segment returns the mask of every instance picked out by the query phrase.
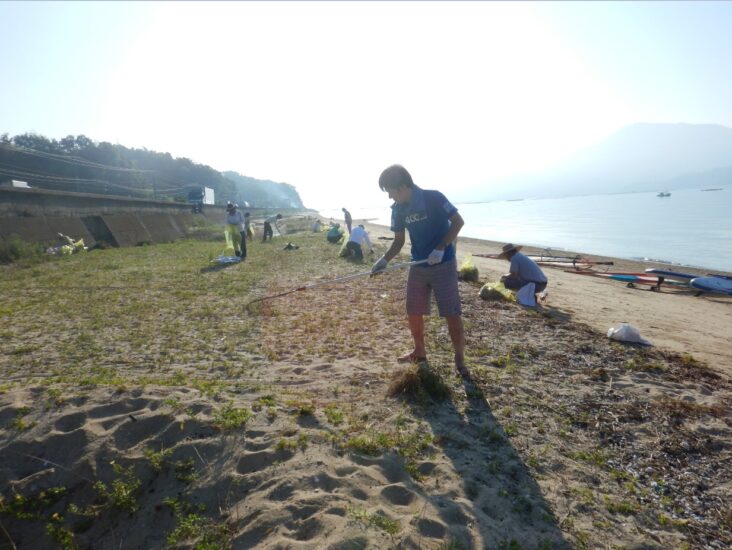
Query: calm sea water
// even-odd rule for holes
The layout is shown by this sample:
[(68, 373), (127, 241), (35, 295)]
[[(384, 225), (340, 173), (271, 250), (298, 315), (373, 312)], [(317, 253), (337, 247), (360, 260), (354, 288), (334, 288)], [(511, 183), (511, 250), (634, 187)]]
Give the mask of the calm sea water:
[[(672, 191), (670, 197), (658, 198), (656, 192), (527, 200), (464, 204), (456, 204), (466, 223), (460, 235), (475, 238), (548, 248), (557, 251), (568, 250), (603, 256), (631, 259), (649, 259), (714, 270), (732, 271), (732, 186), (719, 191), (683, 190)], [(368, 218), (379, 224), (390, 225), (390, 207), (386, 203), (383, 208), (350, 209), (354, 218)], [(342, 218), (341, 210), (321, 211), (324, 217)]]

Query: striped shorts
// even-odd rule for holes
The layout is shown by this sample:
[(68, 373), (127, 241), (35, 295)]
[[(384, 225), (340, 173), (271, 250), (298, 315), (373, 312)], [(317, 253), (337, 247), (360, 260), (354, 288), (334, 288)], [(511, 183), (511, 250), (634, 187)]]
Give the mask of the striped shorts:
[(458, 286), (457, 261), (454, 259), (434, 266), (411, 266), (408, 276), (406, 298), (406, 310), (408, 315), (429, 315), (431, 310), (431, 296), (433, 292), (437, 303), (439, 315), (443, 317), (461, 315), (461, 307)]

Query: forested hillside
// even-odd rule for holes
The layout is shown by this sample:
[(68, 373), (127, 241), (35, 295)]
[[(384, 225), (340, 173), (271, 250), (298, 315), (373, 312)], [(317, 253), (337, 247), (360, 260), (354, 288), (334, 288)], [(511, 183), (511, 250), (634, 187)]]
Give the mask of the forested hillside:
[(216, 204), (222, 204), (229, 200), (256, 207), (302, 208), (302, 202), (295, 188), (288, 184), (254, 179), (232, 172), (224, 174), (206, 165), (197, 164), (186, 158), (174, 158), (171, 154), (132, 148), (106, 142), (95, 142), (83, 135), (66, 137), (58, 141), (34, 134), (24, 134), (11, 137), (4, 133), (0, 138), (0, 182), (13, 179), (24, 181), (34, 188), (116, 195), (185, 202), (189, 191), (197, 187), (214, 188)]

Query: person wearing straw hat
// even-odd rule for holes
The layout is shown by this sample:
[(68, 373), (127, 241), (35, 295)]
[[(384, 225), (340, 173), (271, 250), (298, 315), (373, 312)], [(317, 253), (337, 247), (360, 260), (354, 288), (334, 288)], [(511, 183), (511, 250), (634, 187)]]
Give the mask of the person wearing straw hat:
[(372, 267), (372, 274), (376, 274), (387, 267), (388, 262), (398, 254), (405, 242), (405, 232), (409, 230), (412, 260), (425, 262), (410, 267), (406, 292), (406, 309), (409, 327), (414, 343), (413, 351), (397, 359), (397, 361), (418, 363), (426, 361), (426, 351), (424, 329), (424, 315), (429, 315), (431, 298), (434, 293), (440, 316), (446, 319), (448, 330), (453, 345), (455, 367), (458, 373), (465, 377), (469, 376), (464, 355), (465, 342), (461, 311), (454, 243), (465, 222), (457, 210), (440, 191), (424, 190), (415, 185), (409, 172), (402, 165), (392, 165), (384, 170), (379, 179), (379, 187), (395, 202), (392, 206), (391, 229), (394, 233), (394, 239), (389, 249)]
[(548, 280), (538, 265), (532, 260), (520, 252), (523, 246), (516, 246), (511, 243), (503, 245), (502, 250), (498, 257), (510, 261), (510, 273), (504, 275), (501, 279), (507, 289), (518, 292), (523, 288), (530, 284), (534, 285), (534, 295), (545, 290)]

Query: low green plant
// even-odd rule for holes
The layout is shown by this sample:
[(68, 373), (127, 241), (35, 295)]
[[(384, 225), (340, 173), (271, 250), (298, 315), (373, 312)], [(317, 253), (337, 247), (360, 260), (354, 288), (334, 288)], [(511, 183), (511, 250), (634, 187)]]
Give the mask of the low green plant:
[(329, 404), (324, 410), (326, 417), (330, 423), (337, 426), (343, 423), (344, 417), (343, 413), (339, 410), (336, 404)]
[(196, 479), (197, 475), (195, 471), (194, 460), (190, 457), (189, 459), (177, 461), (173, 463), (176, 479), (185, 483), (192, 483)]
[(213, 550), (231, 548), (231, 536), (228, 526), (224, 523), (216, 522), (201, 514), (206, 510), (203, 505), (196, 507), (181, 500), (168, 497), (163, 501), (173, 512), (176, 526), (173, 531), (167, 535), (167, 544), (177, 547), (183, 545), (199, 550)]
[(252, 412), (246, 409), (234, 407), (233, 403), (229, 402), (214, 413), (214, 424), (224, 431), (244, 427), (249, 419), (253, 416)]
[(608, 456), (607, 452), (601, 449), (596, 449), (589, 451), (581, 450), (570, 453), (570, 457), (576, 460), (579, 460), (593, 464), (599, 467), (607, 466)]
[(11, 424), (13, 428), (19, 431), (24, 431), (30, 429), (36, 425), (35, 421), (30, 422), (26, 421), (24, 417), (30, 413), (30, 408), (25, 406), (20, 408), (16, 411), (16, 415)]
[(363, 508), (348, 507), (347, 513), (357, 521), (367, 526), (373, 526), (382, 530), (391, 535), (394, 535), (401, 530), (401, 524), (396, 520), (392, 520), (382, 513), (378, 512), (371, 514)]
[(37, 493), (26, 495), (15, 493), (8, 501), (0, 494), (0, 513), (9, 515), (18, 519), (26, 519), (33, 520), (42, 518), (42, 513), (51, 506), (60, 500), (67, 492), (67, 488), (59, 486), (42, 490)]
[(296, 441), (290, 439), (280, 438), (274, 448), (279, 451), (286, 450), (295, 450), (298, 445)]
[(46, 531), (52, 540), (58, 544), (63, 550), (76, 550), (77, 546), (75, 540), (73, 532), (69, 529), (53, 523), (48, 523), (46, 526)]
[(616, 500), (612, 500), (608, 497), (605, 497), (605, 505), (609, 512), (614, 513), (618, 513), (624, 515), (629, 515), (637, 513), (639, 511), (639, 507), (636, 503), (625, 500), (618, 501)]
[(296, 413), (300, 416), (305, 416), (312, 415), (315, 411), (315, 403), (302, 399), (293, 399), (286, 402), (287, 406), (294, 408)]
[(113, 507), (130, 512), (134, 512), (140, 507), (137, 501), (137, 497), (141, 484), (141, 479), (134, 477), (133, 466), (125, 468), (118, 464), (112, 463), (113, 469), (120, 477), (112, 481), (111, 488), (101, 481), (94, 482), (94, 488), (100, 497), (109, 502)]
[(159, 472), (163, 469), (172, 453), (172, 449), (168, 449), (159, 451), (155, 451), (149, 448), (145, 449), (144, 453), (146, 457), (150, 462), (151, 466), (155, 472)]
[(37, 261), (45, 257), (51, 257), (44, 254), (44, 246), (39, 243), (30, 243), (23, 240), (17, 235), (13, 234), (6, 240), (0, 239), (0, 263), (10, 263), (17, 262), (22, 260), (27, 261)]

